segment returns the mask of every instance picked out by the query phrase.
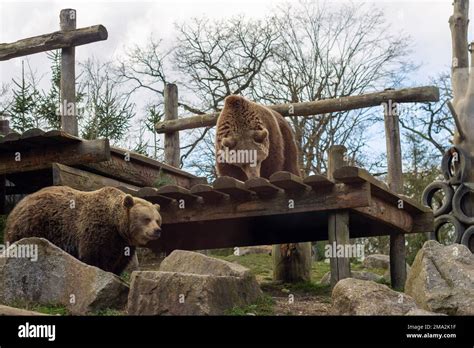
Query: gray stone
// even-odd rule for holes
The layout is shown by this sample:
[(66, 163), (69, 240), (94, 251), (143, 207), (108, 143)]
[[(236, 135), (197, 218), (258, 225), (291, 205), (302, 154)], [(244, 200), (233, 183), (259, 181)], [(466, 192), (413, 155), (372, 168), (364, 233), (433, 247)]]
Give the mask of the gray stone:
[[(0, 259), (0, 303), (6, 304), (25, 303), (34, 303), (46, 305), (63, 305), (73, 314), (84, 314), (108, 308), (125, 308), (129, 288), (125, 282), (113, 274), (83, 263), (48, 241), (42, 238), (24, 238), (9, 246)], [(37, 259), (12, 257), (12, 253), (21, 249), (37, 250)]]
[(236, 306), (244, 306), (255, 302), (262, 294), (257, 282), (251, 277), (219, 276), (198, 274), (156, 271), (132, 272), (131, 288), (128, 300), (128, 315), (221, 315)]
[(405, 285), (405, 292), (414, 298), (419, 307), (432, 312), (443, 313), (450, 315), (474, 315), (474, 256), (468, 248), (459, 244), (455, 244), (447, 246), (442, 245), (436, 241), (429, 240), (425, 243), (422, 249), (418, 253), (413, 264)]
[(444, 314), (436, 313), (424, 310), (424, 309), (417, 308), (411, 310), (404, 315), (409, 316), (446, 316), (446, 314)]
[(195, 274), (221, 276), (246, 277), (253, 277), (250, 270), (238, 264), (210, 257), (196, 252), (180, 250), (176, 250), (163, 260), (160, 266), (160, 271), (169, 272), (175, 272)]
[(390, 259), (388, 255), (380, 254), (371, 254), (373, 255), (369, 255), (364, 259), (363, 263), (363, 267), (368, 268), (372, 268), (389, 269), (390, 265)]
[(33, 311), (21, 309), (18, 308), (1, 305), (0, 306), (0, 316), (47, 316), (49, 315)]
[(237, 256), (242, 256), (254, 254), (265, 254), (270, 256), (272, 253), (272, 246), (253, 246), (249, 247), (238, 247), (239, 251)]
[(332, 300), (333, 304), (330, 313), (334, 315), (403, 315), (407, 313), (411, 310), (417, 308), (414, 299), (402, 293), (391, 290), (388, 286), (376, 283), (372, 281), (367, 281), (351, 278), (347, 278), (339, 281), (335, 286), (332, 293)]
[[(376, 282), (381, 282), (384, 278), (384, 277), (371, 272), (365, 271), (351, 271), (351, 277), (357, 279), (364, 280), (368, 280)], [(326, 273), (325, 273), (323, 277), (321, 278), (320, 283), (322, 285), (330, 285), (330, 279), (331, 273), (330, 271)]]

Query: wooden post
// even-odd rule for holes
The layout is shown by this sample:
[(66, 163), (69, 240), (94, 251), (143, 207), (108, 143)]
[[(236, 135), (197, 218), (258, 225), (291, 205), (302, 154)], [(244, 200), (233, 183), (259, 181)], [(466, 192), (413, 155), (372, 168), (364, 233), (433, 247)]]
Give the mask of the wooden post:
[[(171, 133), (166, 133), (164, 138), (165, 152), (165, 163), (166, 163), (178, 168), (180, 167), (180, 150), (179, 131)], [(173, 84), (166, 84), (164, 93), (165, 113), (165, 121), (178, 120), (178, 90), (177, 85)]]
[[(337, 211), (339, 212), (329, 213), (328, 224), (328, 237), (329, 243), (332, 248), (340, 245), (344, 246), (350, 244), (349, 235), (349, 215), (348, 211)], [(346, 257), (336, 257), (334, 255), (330, 259), (331, 280), (330, 280), (332, 288), (340, 280), (351, 276), (350, 265), (350, 259)], [(345, 166), (345, 153), (347, 149), (341, 145), (334, 145), (329, 148), (328, 155), (328, 166), (327, 175), (329, 179), (333, 179), (333, 174), (335, 170)]]
[[(76, 100), (75, 77), (75, 47), (69, 47), (67, 48), (62, 48), (61, 61), (61, 78), (60, 83), (61, 105), (61, 129), (73, 135), (78, 136), (78, 125), (76, 111)], [(76, 29), (76, 11), (73, 9), (63, 9), (60, 13), (60, 29), (64, 31)]]
[[(395, 101), (388, 101), (388, 103), (383, 104), (384, 108), (384, 117), (386, 141), (388, 177), (388, 185), (391, 190), (399, 194), (403, 194), (403, 182), (402, 161), (399, 123), (398, 108)], [(390, 234), (390, 271), (392, 288), (399, 290), (403, 290), (406, 279), (406, 262), (405, 235), (402, 233)]]
[[(2, 215), (6, 213), (6, 179), (5, 175), (0, 175), (0, 215)], [(0, 136), (3, 136), (9, 133), (10, 129), (9, 128), (9, 121), (7, 120), (0, 119)]]

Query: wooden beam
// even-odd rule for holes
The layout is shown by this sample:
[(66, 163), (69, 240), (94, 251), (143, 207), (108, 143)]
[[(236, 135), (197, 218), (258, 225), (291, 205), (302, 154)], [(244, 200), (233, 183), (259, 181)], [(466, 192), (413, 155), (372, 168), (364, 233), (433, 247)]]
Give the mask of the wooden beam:
[(90, 163), (82, 167), (86, 168), (99, 174), (114, 178), (117, 180), (141, 187), (146, 186), (154, 187), (160, 180), (165, 184), (176, 184), (185, 188), (189, 188), (195, 184), (205, 181), (205, 179), (199, 178), (189, 173), (160, 162), (132, 152), (114, 147), (111, 150), (111, 156), (109, 160), (105, 162), (95, 163)]
[[(62, 48), (61, 57), (60, 91), (61, 101), (60, 109), (61, 111), (61, 129), (73, 135), (78, 136), (78, 125), (76, 109), (76, 94), (75, 55), (75, 47), (73, 46)], [(76, 29), (76, 11), (73, 9), (63, 9), (60, 13), (60, 26), (62, 31), (68, 31)]]
[[(165, 162), (170, 165), (179, 168), (180, 166), (180, 147), (179, 132), (175, 132), (171, 133), (166, 133), (164, 137), (164, 148)], [(166, 84), (164, 93), (165, 115), (165, 120), (169, 121), (178, 120), (178, 90), (177, 85), (173, 84)]]
[[(328, 216), (328, 237), (329, 245), (334, 248), (335, 247), (342, 246), (345, 251), (345, 246), (350, 244), (349, 233), (349, 211), (340, 210), (340, 211), (330, 213)], [(331, 272), (330, 283), (332, 288), (340, 280), (351, 276), (350, 265), (350, 259), (347, 257), (338, 257), (334, 255), (330, 259), (330, 268)], [(345, 165), (346, 148), (341, 145), (334, 145), (329, 148), (328, 155), (328, 179), (333, 181), (335, 171)]]
[[(286, 117), (291, 116), (311, 116), (320, 114), (378, 106), (390, 100), (395, 100), (399, 103), (439, 101), (439, 88), (432, 86), (425, 87), (420, 87), (386, 91), (353, 96), (299, 103), (270, 105), (268, 107), (278, 112)], [(216, 124), (219, 113), (214, 113), (210, 114), (197, 115), (180, 118), (176, 120), (160, 122), (156, 124), (156, 131), (159, 133), (171, 133), (182, 130), (204, 127), (211, 127)]]
[[(356, 187), (340, 184), (334, 185), (330, 191), (323, 194), (317, 194), (313, 191), (306, 192), (301, 194), (293, 207), (288, 207), (288, 201), (289, 197), (286, 193), (280, 192), (270, 199), (259, 199), (255, 198), (245, 201), (239, 200), (240, 196), (232, 197), (233, 193), (238, 195), (245, 187), (233, 185), (230, 181), (222, 182), (222, 189), (227, 191), (225, 193), (230, 195), (229, 199), (224, 199), (210, 208), (207, 204), (198, 204), (189, 209), (171, 209), (163, 212), (163, 224), (178, 224), (196, 222), (203, 222), (217, 220), (234, 219), (263, 216), (288, 215), (330, 210), (345, 209), (368, 206), (370, 205), (370, 188), (368, 184), (364, 184)], [(195, 195), (201, 195), (192, 188), (191, 188), (191, 193)], [(147, 199), (153, 198), (153, 195), (149, 195)], [(158, 195), (158, 190), (153, 194)], [(214, 192), (220, 192), (220, 189)]]
[(106, 186), (118, 187), (122, 186), (128, 189), (138, 191), (139, 187), (122, 182), (117, 180), (92, 173), (58, 163), (52, 163), (53, 181), (53, 185), (57, 185), (68, 186), (81, 191), (92, 191), (97, 190)]
[(51, 168), (52, 163), (59, 163), (67, 165), (75, 165), (105, 161), (110, 160), (110, 151), (108, 139), (99, 139), (97, 140), (85, 140), (78, 142), (61, 144), (61, 146), (41, 146), (26, 148), (23, 150), (4, 150), (0, 151), (0, 174), (16, 173)]
[(0, 61), (3, 61), (23, 56), (47, 51), (75, 46), (79, 46), (99, 41), (107, 40), (108, 34), (106, 28), (101, 25), (96, 25), (94, 26), (86, 27), (73, 30), (63, 30), (16, 41), (12, 43), (0, 43)]

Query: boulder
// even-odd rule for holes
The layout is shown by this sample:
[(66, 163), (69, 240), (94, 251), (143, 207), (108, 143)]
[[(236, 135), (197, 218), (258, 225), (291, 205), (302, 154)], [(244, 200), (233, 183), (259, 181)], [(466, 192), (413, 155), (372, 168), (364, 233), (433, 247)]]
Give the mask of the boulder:
[(363, 263), (363, 267), (368, 268), (374, 268), (389, 269), (390, 265), (390, 259), (388, 255), (380, 254), (371, 254), (373, 255), (369, 255), (364, 259)]
[(235, 306), (244, 306), (255, 302), (262, 294), (258, 284), (253, 277), (222, 276), (158, 271), (141, 271), (132, 273), (131, 286), (128, 301), (128, 315), (222, 315)]
[(413, 298), (402, 293), (391, 290), (388, 286), (376, 283), (372, 281), (367, 281), (351, 278), (347, 278), (339, 281), (335, 286), (332, 293), (332, 300), (333, 304), (330, 313), (334, 315), (403, 315), (407, 313), (411, 310), (417, 308), (416, 304)]
[(18, 308), (1, 305), (0, 306), (0, 316), (47, 316), (49, 315), (33, 311), (21, 309)]
[(243, 256), (253, 254), (262, 254), (271, 255), (272, 253), (272, 246), (252, 246), (250, 247), (239, 247), (238, 250), (238, 255), (236, 256)]
[(416, 256), (406, 282), (405, 287), (405, 292), (414, 298), (419, 307), (432, 312), (443, 313), (450, 315), (474, 315), (474, 256), (468, 248), (459, 244), (455, 244), (447, 246), (442, 245), (436, 241), (430, 240), (425, 243)]
[(446, 314), (444, 314), (436, 313), (424, 310), (424, 309), (417, 308), (411, 310), (404, 315), (409, 316), (446, 316)]
[[(47, 305), (56, 304), (66, 306), (70, 313), (80, 315), (108, 308), (125, 308), (129, 288), (125, 282), (113, 274), (83, 263), (48, 241), (42, 238), (25, 238), (10, 245), (0, 257), (0, 303), (6, 304), (23, 303), (34, 303)], [(13, 257), (21, 250), (29, 251), (35, 257)]]
[[(384, 279), (383, 276), (378, 275), (374, 273), (365, 271), (351, 271), (351, 277), (356, 279), (373, 281), (376, 282), (380, 282)], [(322, 285), (330, 285), (330, 280), (331, 272), (329, 271), (329, 272), (325, 273), (323, 277), (321, 278), (320, 283)]]
[(166, 272), (175, 272), (195, 274), (205, 275), (222, 276), (245, 277), (253, 277), (250, 270), (238, 264), (210, 257), (196, 252), (180, 250), (174, 250), (171, 254), (162, 261), (159, 270)]

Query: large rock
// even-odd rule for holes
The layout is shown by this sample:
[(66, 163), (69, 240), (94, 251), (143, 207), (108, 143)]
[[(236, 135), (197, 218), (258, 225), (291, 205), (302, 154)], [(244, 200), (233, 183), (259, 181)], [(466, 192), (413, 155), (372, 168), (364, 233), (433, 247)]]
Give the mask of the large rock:
[(446, 314), (435, 313), (433, 312), (427, 311), (423, 309), (417, 308), (411, 310), (404, 315), (409, 316), (446, 316)]
[(0, 316), (47, 316), (47, 314), (45, 314), (33, 311), (26, 310), (8, 306), (0, 305)]
[(128, 315), (221, 315), (235, 306), (244, 306), (254, 302), (263, 294), (254, 278), (250, 277), (222, 276), (156, 271), (132, 272), (131, 288), (128, 301)]
[(331, 314), (336, 315), (403, 315), (407, 313), (411, 310), (417, 308), (414, 299), (404, 294), (392, 290), (385, 285), (379, 284), (372, 281), (367, 281), (351, 278), (347, 278), (339, 281), (335, 286), (332, 293), (332, 297), (333, 305), (331, 310)]
[(405, 292), (414, 298), (419, 307), (429, 311), (448, 314), (449, 315), (474, 315), (474, 256), (467, 247), (457, 244), (445, 246), (435, 241), (427, 241), (418, 253), (412, 266), (406, 282), (405, 288)]
[(180, 250), (176, 250), (163, 260), (160, 266), (160, 271), (169, 272), (176, 272), (206, 275), (222, 276), (245, 277), (252, 277), (250, 270), (238, 264), (210, 257), (196, 252)]
[(389, 269), (390, 265), (390, 259), (388, 255), (380, 254), (371, 254), (373, 255), (369, 255), (364, 259), (363, 263), (363, 267), (368, 268), (372, 268)]
[[(125, 282), (115, 275), (84, 263), (78, 260), (43, 238), (25, 238), (9, 246), (0, 259), (0, 303), (6, 304), (27, 303), (34, 303), (48, 305), (55, 304), (65, 306), (73, 314), (84, 314), (108, 308), (125, 308), (129, 288)], [(32, 252), (37, 251), (36, 257), (32, 258), (20, 257), (13, 257), (13, 253), (23, 249)]]
[(262, 254), (271, 255), (272, 253), (272, 246), (251, 246), (249, 247), (240, 247), (238, 248), (238, 252), (236, 256), (242, 256), (254, 254)]
[[(384, 277), (371, 272), (363, 271), (351, 271), (351, 278), (355, 278), (356, 279), (372, 281), (376, 282), (380, 282), (385, 279), (384, 278)], [(330, 279), (331, 273), (330, 271), (325, 273), (323, 277), (321, 278), (320, 283), (322, 285), (330, 285)]]

